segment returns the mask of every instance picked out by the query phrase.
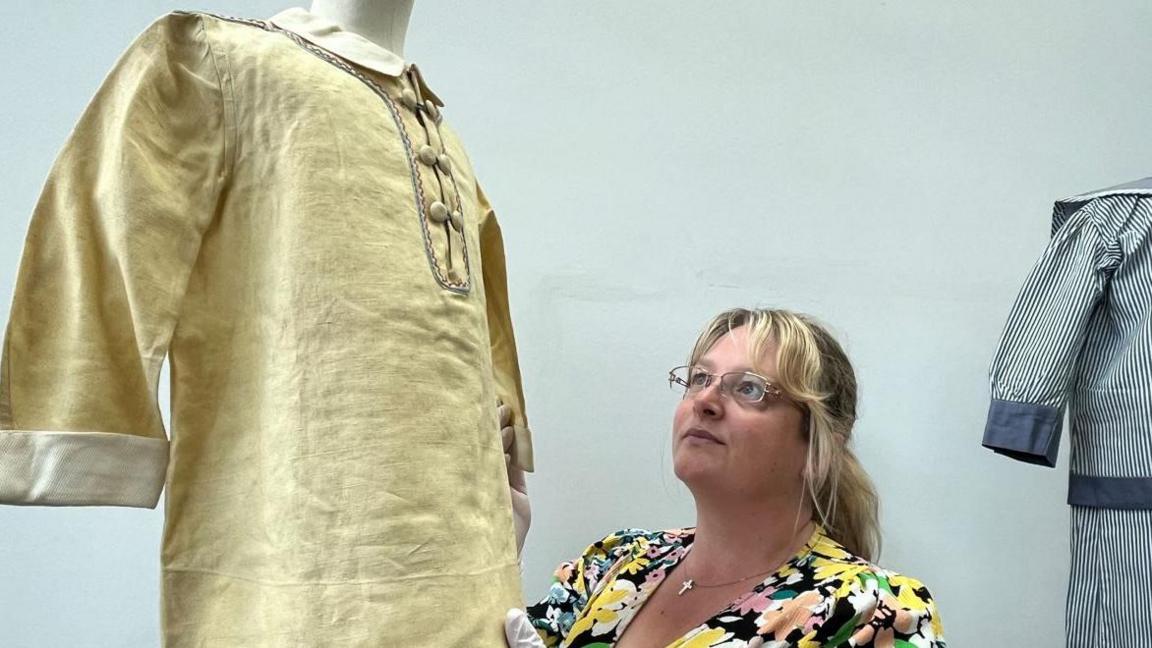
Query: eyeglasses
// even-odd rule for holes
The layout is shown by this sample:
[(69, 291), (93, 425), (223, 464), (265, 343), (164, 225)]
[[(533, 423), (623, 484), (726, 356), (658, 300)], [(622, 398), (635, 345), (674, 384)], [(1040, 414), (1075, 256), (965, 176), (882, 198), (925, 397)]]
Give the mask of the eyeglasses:
[(685, 396), (702, 392), (718, 378), (720, 391), (739, 402), (749, 404), (764, 402), (771, 402), (784, 398), (784, 391), (763, 377), (750, 372), (731, 372), (720, 375), (710, 374), (697, 367), (681, 366), (669, 371), (668, 380), (670, 388), (674, 390), (682, 389)]

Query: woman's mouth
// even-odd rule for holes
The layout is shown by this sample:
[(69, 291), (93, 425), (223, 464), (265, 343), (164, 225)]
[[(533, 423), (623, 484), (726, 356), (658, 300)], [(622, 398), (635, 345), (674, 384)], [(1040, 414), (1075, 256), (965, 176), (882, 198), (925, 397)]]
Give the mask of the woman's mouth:
[(708, 431), (701, 428), (691, 428), (684, 433), (683, 438), (686, 441), (692, 441), (694, 440), (699, 443), (714, 443), (724, 445), (724, 443)]

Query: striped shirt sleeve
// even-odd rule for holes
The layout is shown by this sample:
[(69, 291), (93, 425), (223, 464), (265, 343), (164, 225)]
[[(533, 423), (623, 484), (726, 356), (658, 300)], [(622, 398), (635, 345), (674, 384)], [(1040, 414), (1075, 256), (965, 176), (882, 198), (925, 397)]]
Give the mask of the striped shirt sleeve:
[[(1014, 459), (1053, 467), (1056, 463), (1065, 403), (1091, 315), (1103, 296), (1110, 276), (1121, 258), (1115, 235), (1115, 223), (1131, 212), (1131, 199), (1113, 200), (1106, 198), (1089, 201), (1064, 220), (1028, 276), (1012, 308), (990, 371), (992, 398), (982, 445)], [(1057, 223), (1067, 205), (1057, 204)]]

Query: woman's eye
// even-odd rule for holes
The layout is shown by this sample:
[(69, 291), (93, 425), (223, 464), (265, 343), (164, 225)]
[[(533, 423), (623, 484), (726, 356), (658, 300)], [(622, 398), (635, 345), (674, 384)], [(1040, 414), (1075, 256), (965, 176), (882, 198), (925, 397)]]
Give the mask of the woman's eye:
[(705, 372), (699, 371), (695, 371), (689, 374), (688, 382), (689, 386), (700, 387), (706, 386), (709, 381), (709, 375)]
[(755, 380), (745, 379), (737, 384), (735, 391), (739, 396), (748, 400), (759, 400), (764, 396), (765, 390), (764, 385)]

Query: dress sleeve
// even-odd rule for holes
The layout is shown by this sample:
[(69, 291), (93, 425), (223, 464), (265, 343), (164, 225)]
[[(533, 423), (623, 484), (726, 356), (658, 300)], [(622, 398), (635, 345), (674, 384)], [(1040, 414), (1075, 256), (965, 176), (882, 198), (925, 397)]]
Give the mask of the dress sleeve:
[(121, 57), (82, 116), (49, 173), (27, 234), (5, 338), (0, 376), (0, 503), (35, 505), (108, 505), (154, 507), (163, 488), (169, 448), (156, 397), (159, 375), (201, 240), (214, 214), (231, 149), (226, 145), (224, 103), (217, 68), (199, 16), (173, 13), (150, 26)]
[(480, 225), (481, 256), (494, 379), (499, 399), (512, 410), (512, 423), (514, 431), (513, 461), (515, 465), (529, 472), (534, 468), (532, 439), (527, 420), (516, 343), (511, 319), (508, 295), (504, 248), (500, 226), (484, 192), (477, 186), (477, 191), (483, 216)]
[(828, 642), (828, 646), (852, 646), (856, 648), (878, 648), (882, 646), (901, 646), (907, 648), (946, 648), (942, 625), (936, 605), (927, 588), (915, 579), (895, 574), (881, 572), (861, 574), (854, 584), (852, 596), (839, 598), (839, 604), (853, 607), (853, 620)]
[(554, 579), (547, 595), (539, 602), (527, 608), (527, 614), (547, 646), (555, 646), (565, 639), (576, 621), (584, 611), (592, 595), (599, 591), (605, 582), (612, 578), (613, 567), (621, 561), (631, 557), (636, 538), (645, 536), (647, 532), (636, 529), (627, 529), (615, 532), (588, 546), (580, 557), (575, 560), (562, 563), (554, 573)]
[(1119, 204), (1102, 200), (1094, 200), (1074, 213), (1060, 227), (1026, 279), (1011, 311), (990, 370), (992, 398), (982, 445), (1014, 459), (1050, 466), (1056, 464), (1066, 396), (1085, 337), (1088, 323), (1121, 256), (1111, 225), (1119, 219), (1125, 219), (1131, 210), (1130, 200)]

